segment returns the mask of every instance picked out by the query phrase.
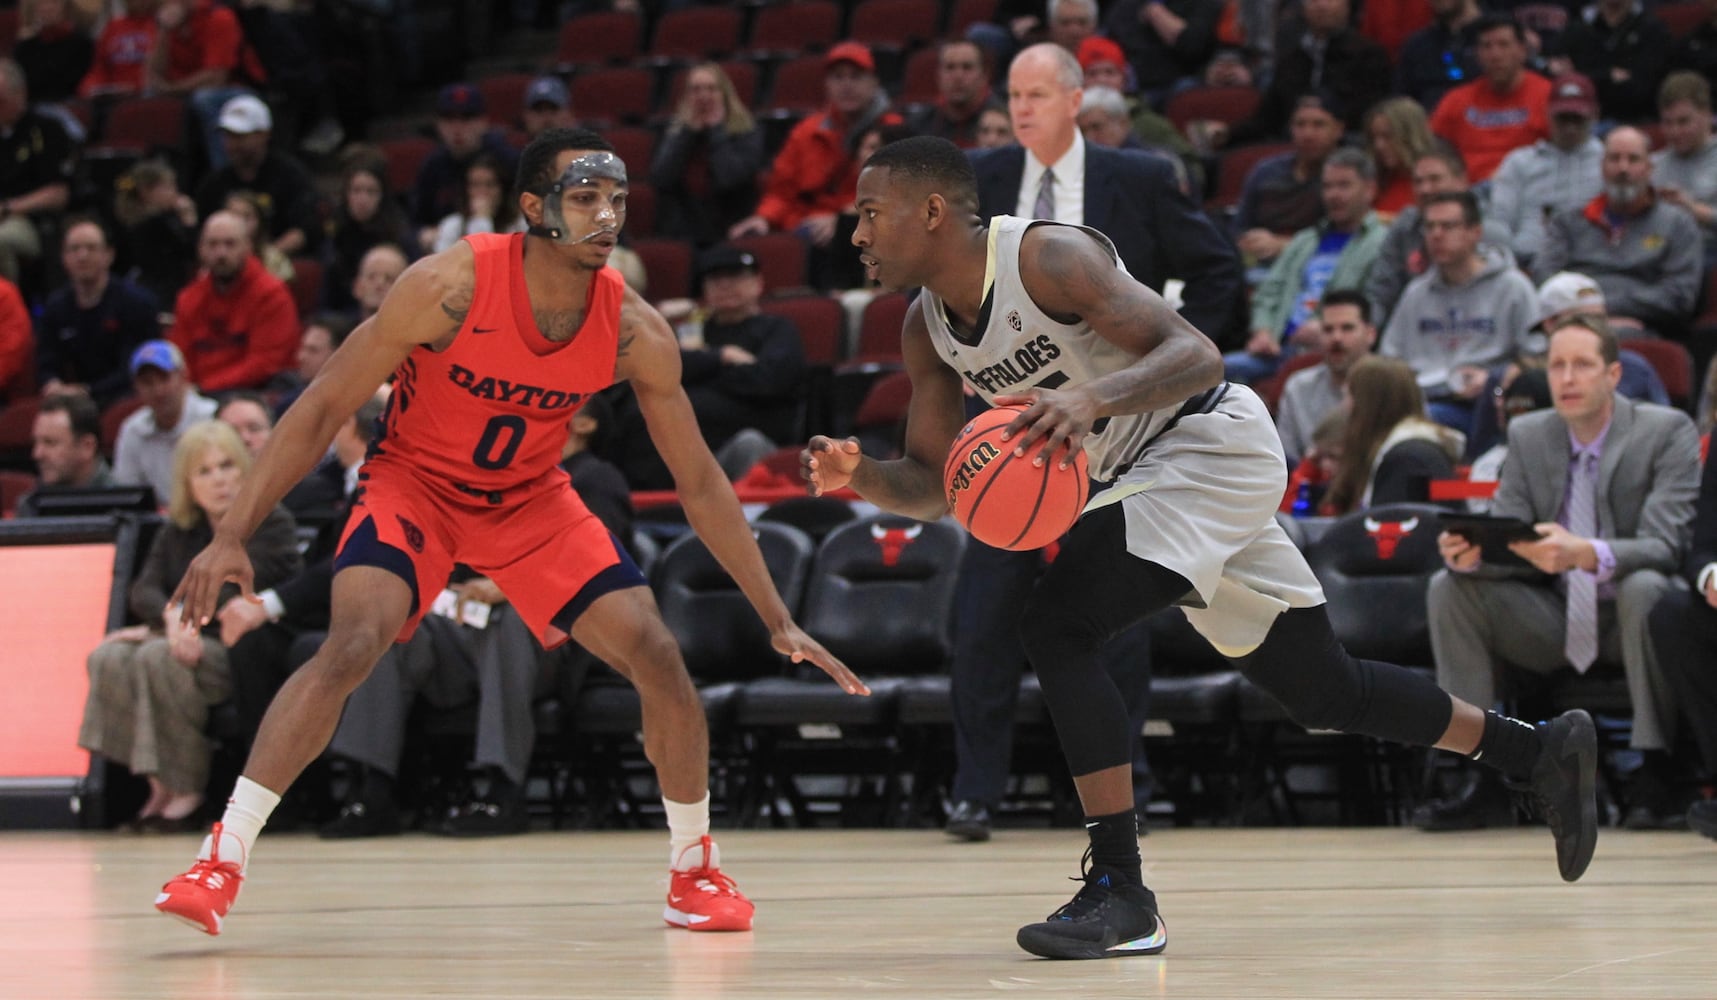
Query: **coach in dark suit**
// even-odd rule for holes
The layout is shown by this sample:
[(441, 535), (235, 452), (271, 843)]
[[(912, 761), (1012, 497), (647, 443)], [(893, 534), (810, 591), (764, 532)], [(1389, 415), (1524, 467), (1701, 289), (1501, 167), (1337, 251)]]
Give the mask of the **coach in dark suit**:
[[(1615, 393), (1621, 370), (1615, 336), (1601, 317), (1576, 316), (1554, 329), (1547, 362), (1555, 409), (1519, 416), (1508, 425), (1508, 454), (1491, 512), (1537, 525), (1540, 540), (1509, 545), (1530, 567), (1489, 566), (1469, 543), (1446, 532), (1438, 540), (1447, 568), (1431, 580), (1427, 613), (1439, 684), (1457, 697), (1485, 707), (1494, 703), (1504, 666), (1545, 674), (1571, 669), (1583, 673), (1596, 662), (1622, 665), (1634, 711), (1630, 746), (1644, 752), (1643, 774), (1666, 784), (1658, 795), (1630, 794), (1625, 825), (1638, 829), (1662, 825), (1668, 818), (1666, 773), (1675, 711), (1647, 635), (1648, 615), (1667, 591), (1686, 552), (1699, 472), (1697, 432), (1688, 416), (1676, 409), (1634, 402)], [(1438, 830), (1479, 825), (1471, 798), (1457, 808), (1424, 810), (1421, 826)]]
[[(1087, 225), (1108, 235), (1131, 275), (1160, 293), (1171, 276), (1185, 281), (1183, 316), (1214, 339), (1226, 331), (1243, 296), (1240, 265), (1232, 247), (1179, 188), (1173, 163), (1147, 152), (1116, 150), (1085, 143), (1075, 123), (1082, 98), (1082, 69), (1070, 53), (1054, 44), (1028, 47), (1011, 63), (1008, 80), (1017, 146), (972, 153), (983, 218), (1008, 215)], [(1040, 565), (1041, 553), (1000, 551), (973, 541), (967, 546), (956, 595), (956, 640), (951, 675), (957, 759), (948, 832), (961, 839), (980, 840), (989, 836), (991, 813), (1004, 792), (1009, 770), (1018, 675), (1026, 663), (1016, 626)], [(1149, 646), (1143, 625), (1119, 636), (1104, 652), (1137, 730), (1144, 721), (1149, 689)], [(1136, 796), (1142, 806), (1151, 788), (1141, 746), (1135, 756)]]
[[(1666, 593), (1650, 614), (1650, 635), (1660, 669), (1668, 680), (1680, 720), (1691, 728), (1707, 778), (1717, 777), (1717, 463), (1706, 459), (1693, 524), (1691, 547), (1682, 569), (1691, 590), (1675, 588)], [(1687, 811), (1688, 824), (1704, 835), (1717, 840), (1717, 800), (1694, 802)]]
[[(1130, 275), (1160, 294), (1171, 277), (1184, 281), (1182, 316), (1220, 345), (1235, 331), (1236, 305), (1243, 300), (1242, 268), (1234, 248), (1179, 186), (1173, 161), (1148, 151), (1115, 149), (1084, 142), (1071, 116), (1060, 126), (1065, 104), (1050, 110), (1033, 108), (1027, 125), (1016, 115), (1015, 130), (1021, 144), (972, 153), (983, 218), (1008, 215), (1079, 223), (1102, 231), (1114, 244)], [(1079, 175), (1054, 178), (1050, 186), (1051, 217), (1036, 210), (1045, 162), (1038, 151), (1065, 150), (1049, 165), (1055, 174), (1070, 159)], [(1048, 45), (1022, 51), (1010, 73), (1010, 82), (1024, 61), (1028, 73), (1034, 63), (1060, 63)], [(1081, 92), (1076, 84), (1058, 94), (1058, 104), (1071, 97), (1075, 117)], [(1078, 215), (1068, 211), (1069, 189), (1079, 192)], [(1069, 55), (1070, 71), (1078, 79), (1078, 64)]]

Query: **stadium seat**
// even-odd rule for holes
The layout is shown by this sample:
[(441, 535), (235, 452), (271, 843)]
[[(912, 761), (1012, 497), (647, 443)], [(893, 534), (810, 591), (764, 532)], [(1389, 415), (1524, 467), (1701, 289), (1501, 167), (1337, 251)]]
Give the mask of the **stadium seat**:
[(572, 104), (581, 121), (593, 125), (606, 126), (623, 123), (640, 124), (650, 117), (654, 107), (653, 100), (654, 75), (648, 70), (634, 66), (591, 69), (574, 74), (570, 88)]
[(793, 232), (771, 232), (734, 240), (733, 244), (740, 249), (752, 253), (757, 259), (766, 293), (786, 292), (807, 287), (807, 253), (805, 241)]
[(527, 73), (504, 73), (477, 79), (474, 85), (482, 95), (489, 115), (494, 122), (509, 127), (518, 127), (521, 123), (524, 94), (535, 75)]
[(1690, 409), (1694, 401), (1692, 359), (1686, 347), (1675, 341), (1646, 337), (1635, 337), (1621, 341), (1621, 348), (1644, 357), (1652, 366), (1662, 381), (1672, 404), (1683, 409)]
[(1176, 93), (1168, 99), (1163, 112), (1179, 132), (1185, 134), (1187, 123), (1199, 120), (1217, 120), (1232, 125), (1250, 118), (1261, 100), (1261, 93), (1251, 86), (1197, 86)]
[(423, 163), (438, 146), (435, 140), (420, 136), (405, 136), (382, 140), (377, 144), (385, 158), (387, 169), (387, 184), (389, 190), (398, 194), (412, 191), (417, 175)]
[(30, 464), (33, 445), (33, 424), (39, 409), (40, 398), (32, 396), (10, 402), (0, 407), (0, 458), (11, 464)]
[(1332, 629), (1353, 656), (1402, 664), (1431, 665), (1426, 595), (1430, 577), (1444, 565), (1435, 545), (1444, 508), (1428, 504), (1402, 504), (1380, 505), (1338, 518), (1307, 548), (1306, 557), (1326, 593)]
[(901, 105), (924, 104), (933, 104), (939, 99), (938, 72), (940, 53), (937, 46), (927, 46), (915, 52), (906, 60), (902, 87), (897, 103)]
[(876, 361), (898, 361), (901, 355), (900, 336), (910, 301), (907, 294), (896, 292), (878, 295), (865, 305), (858, 334), (851, 356), (855, 362)]
[(34, 336), (24, 336), (24, 352), (17, 372), (7, 384), (0, 384), (0, 404), (24, 399), (37, 395), (37, 375), (36, 342)]
[(319, 259), (303, 257), (296, 257), (291, 259), (294, 275), (290, 290), (301, 322), (315, 312), (321, 301), (324, 277), (324, 265)]
[(1224, 152), (1218, 162), (1216, 185), (1208, 207), (1227, 209), (1237, 204), (1249, 173), (1261, 160), (1293, 150), (1289, 143), (1244, 146)]
[(184, 145), (187, 122), (187, 108), (183, 99), (176, 97), (129, 97), (109, 109), (99, 146), (143, 152), (159, 149), (177, 151)]
[(898, 457), (901, 451), (908, 406), (911, 396), (911, 378), (905, 371), (894, 371), (883, 375), (870, 384), (851, 422), (851, 433), (859, 439), (867, 455), (884, 459)]
[(1709, 6), (1697, 0), (1678, 0), (1678, 2), (1661, 3), (1650, 9), (1668, 28), (1672, 38), (1678, 41), (1692, 34), (1702, 22), (1710, 17)]
[[(681, 648), (689, 672), (701, 683), (749, 679), (780, 674), (784, 659), (771, 648), (769, 633), (745, 596), (697, 535), (688, 532), (667, 547), (656, 562), (651, 583), (663, 616)], [(765, 522), (752, 527), (776, 587), (790, 611), (798, 609), (812, 564), (813, 546), (807, 534), (790, 525)]]
[(998, 0), (956, 0), (950, 12), (944, 34), (945, 38), (963, 37), (967, 28), (974, 23), (994, 21)]
[(692, 249), (690, 244), (682, 240), (663, 238), (639, 238), (630, 244), (644, 264), (648, 282), (648, 297), (653, 301), (688, 297), (691, 292)]
[(746, 44), (747, 48), (757, 53), (772, 55), (793, 55), (826, 48), (836, 40), (840, 29), (841, 11), (839, 5), (831, 0), (796, 0), (792, 3), (772, 4), (758, 9)]
[(557, 68), (563, 72), (579, 67), (632, 61), (639, 54), (643, 35), (643, 22), (638, 14), (623, 10), (582, 14), (569, 19), (561, 26), (555, 61)]
[(615, 153), (626, 166), (629, 178), (635, 181), (648, 178), (657, 140), (654, 132), (648, 128), (637, 126), (618, 126), (605, 131), (603, 135), (614, 148)]
[(648, 52), (650, 58), (671, 61), (693, 61), (724, 56), (739, 48), (744, 12), (736, 6), (699, 6), (671, 10), (663, 14), (657, 23)]
[(35, 489), (37, 485), (37, 478), (29, 473), (0, 469), (0, 516), (10, 516), (14, 511), (18, 500)]
[(826, 100), (824, 79), (826, 74), (823, 57), (819, 55), (806, 55), (791, 59), (777, 68), (774, 75), (768, 105), (769, 111), (799, 114), (808, 114), (823, 107)]
[(629, 171), (630, 178), (627, 199), (627, 219), (624, 230), (633, 238), (645, 238), (655, 236), (655, 226), (657, 215), (657, 191), (647, 180), (638, 179), (647, 175), (644, 171), (634, 172)]
[(809, 365), (829, 367), (839, 362), (845, 345), (844, 329), (845, 313), (839, 303), (825, 295), (814, 293), (800, 293), (784, 295), (772, 295), (761, 302), (761, 312), (788, 318), (799, 331), (806, 361)]
[(0, 56), (10, 56), (13, 52), (17, 41), (20, 13), (17, 7), (0, 8)]
[(929, 42), (937, 36), (939, 5), (916, 0), (862, 0), (853, 10), (848, 35), (853, 39), (875, 48), (891, 48), (903, 50), (915, 45)]
[(788, 802), (787, 819), (803, 823), (812, 815), (811, 792), (799, 779), (811, 774), (843, 775), (848, 781), (837, 799), (844, 820), (854, 820), (861, 804), (881, 810), (870, 819), (893, 822), (902, 799), (899, 775), (910, 766), (896, 731), (894, 713), (905, 675), (944, 672), (951, 649), (951, 606), (965, 533), (950, 520), (927, 523), (877, 513), (834, 528), (819, 546), (800, 620), (803, 628), (866, 680), (873, 693), (867, 699), (848, 696), (814, 668), (800, 668), (795, 675), (748, 682), (740, 693), (734, 724), (755, 742), (750, 812), (755, 818), (761, 805)]

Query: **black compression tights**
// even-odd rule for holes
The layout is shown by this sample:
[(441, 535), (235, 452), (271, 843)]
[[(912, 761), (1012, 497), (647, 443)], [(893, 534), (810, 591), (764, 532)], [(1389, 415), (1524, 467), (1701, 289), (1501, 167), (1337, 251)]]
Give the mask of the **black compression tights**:
[[(1038, 675), (1072, 774), (1082, 775), (1131, 762), (1129, 725), (1122, 696), (1096, 657), (1103, 644), (1127, 627), (1189, 594), (1191, 585), (1179, 574), (1126, 552), (1124, 512), (1116, 503), (1082, 517), (1028, 600), (1020, 627), (1025, 649)], [(1432, 745), (1446, 732), (1453, 703), (1428, 677), (1393, 665), (1351, 657), (1334, 637), (1323, 606), (1291, 610), (1278, 617), (1264, 641), (1255, 651), (1234, 661), (1239, 671), (1282, 703), (1292, 719), (1303, 727), (1358, 733), (1416, 745)]]

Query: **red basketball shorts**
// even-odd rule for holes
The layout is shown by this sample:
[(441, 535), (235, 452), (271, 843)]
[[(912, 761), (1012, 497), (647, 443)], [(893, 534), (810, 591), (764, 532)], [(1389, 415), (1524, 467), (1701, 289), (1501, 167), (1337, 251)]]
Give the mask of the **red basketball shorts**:
[(367, 477), (347, 523), (336, 560), (336, 572), (355, 565), (382, 568), (404, 578), (414, 591), (413, 608), (396, 641), (406, 641), (447, 582), (456, 561), (493, 580), (546, 649), (564, 642), (574, 615), (561, 614), (570, 607), (577, 611), (603, 593), (626, 586), (642, 586), (646, 582), (606, 527), (588, 509), (563, 476), (549, 476), (503, 495), (498, 506), (428, 482), (408, 473), (366, 467)]

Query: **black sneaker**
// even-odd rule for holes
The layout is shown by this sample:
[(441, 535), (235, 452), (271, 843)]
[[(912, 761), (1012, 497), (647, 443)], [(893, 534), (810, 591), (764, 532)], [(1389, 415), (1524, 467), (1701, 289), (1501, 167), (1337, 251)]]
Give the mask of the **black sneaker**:
[(1703, 800), (1690, 805), (1686, 813), (1688, 826), (1694, 831), (1708, 838), (1717, 840), (1717, 800)]
[(1508, 782), (1512, 789), (1524, 796), (1532, 810), (1546, 820), (1553, 834), (1561, 878), (1570, 882), (1580, 879), (1592, 859), (1598, 836), (1598, 814), (1596, 796), (1596, 731), (1591, 717), (1585, 710), (1573, 709), (1540, 726), (1543, 741), (1541, 754), (1528, 782)]
[(1053, 913), (1046, 921), (1021, 927), (1015, 939), (1021, 948), (1032, 954), (1051, 959), (1093, 959), (1162, 953), (1166, 945), (1166, 929), (1157, 913), (1154, 894), (1146, 887), (1125, 882), (1119, 872), (1089, 865), (1089, 851), (1082, 866), (1084, 886), (1071, 901)]
[(430, 832), (448, 837), (483, 837), (522, 834), (529, 830), (528, 806), (523, 793), (478, 798), (453, 808), (437, 823), (430, 827)]
[(969, 842), (981, 842), (990, 840), (992, 823), (990, 811), (984, 803), (973, 800), (960, 800), (950, 814), (945, 829), (947, 835), (957, 840)]
[(318, 829), (318, 836), (323, 839), (353, 839), (397, 835), (402, 831), (398, 809), (390, 799), (372, 801), (359, 798), (346, 802), (342, 806), (338, 816)]

